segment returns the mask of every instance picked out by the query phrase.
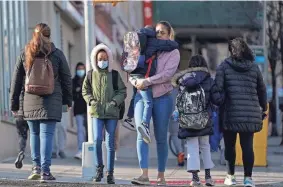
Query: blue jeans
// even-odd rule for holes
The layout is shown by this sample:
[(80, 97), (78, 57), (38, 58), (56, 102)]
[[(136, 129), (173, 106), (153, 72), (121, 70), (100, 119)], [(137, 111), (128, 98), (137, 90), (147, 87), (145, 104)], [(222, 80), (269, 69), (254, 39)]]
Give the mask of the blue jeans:
[(137, 90), (134, 86), (133, 89), (133, 93), (130, 103), (128, 110), (127, 117), (129, 118), (133, 118), (134, 116), (134, 104), (135, 96), (137, 92)]
[(102, 119), (92, 118), (93, 124), (94, 145), (95, 149), (95, 156), (96, 166), (100, 166), (103, 165), (102, 151), (102, 147), (103, 135), (104, 135), (103, 131), (105, 128), (107, 154), (107, 171), (113, 171), (114, 169), (115, 149), (115, 133), (118, 120), (108, 119)]
[(152, 88), (150, 87), (148, 88), (143, 90), (139, 90), (139, 92), (142, 97), (142, 99), (144, 103), (144, 108), (143, 113), (142, 122), (147, 124), (148, 125), (150, 124), (150, 120), (152, 116), (153, 104), (153, 99)]
[(41, 167), (42, 172), (47, 173), (51, 172), (50, 171), (51, 161), (53, 138), (56, 125), (56, 121), (52, 120), (30, 120), (32, 121), (27, 121), (29, 126), (30, 132), (30, 140), (31, 156), (33, 164), (33, 166), (36, 166)]
[[(153, 106), (152, 115), (153, 119), (154, 131), (157, 147), (158, 167), (158, 172), (165, 172), (167, 162), (168, 154), (168, 147), (167, 136), (169, 119), (172, 113), (173, 101), (171, 94), (167, 94), (158, 98), (153, 98)], [(138, 134), (137, 139), (137, 150), (140, 168), (144, 169), (148, 169), (148, 163), (149, 145), (143, 141), (142, 136), (137, 129)], [(140, 126), (143, 117), (144, 103), (141, 94), (137, 93), (135, 100), (135, 123)]]
[(78, 151), (81, 152), (82, 150), (82, 145), (84, 141), (85, 143), (86, 136), (85, 132), (85, 128), (84, 124), (86, 119), (85, 120), (85, 115), (83, 114), (79, 114), (81, 115), (77, 115), (75, 116), (77, 127), (77, 135)]

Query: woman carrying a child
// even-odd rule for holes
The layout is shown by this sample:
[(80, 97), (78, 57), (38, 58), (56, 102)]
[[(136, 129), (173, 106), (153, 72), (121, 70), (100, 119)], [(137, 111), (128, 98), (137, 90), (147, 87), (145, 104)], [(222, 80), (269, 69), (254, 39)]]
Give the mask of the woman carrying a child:
[[(168, 149), (167, 136), (169, 119), (172, 113), (173, 101), (171, 94), (173, 87), (170, 82), (178, 67), (180, 59), (180, 54), (178, 49), (174, 45), (172, 40), (174, 40), (174, 33), (173, 29), (169, 23), (165, 21), (161, 21), (156, 26), (155, 31), (150, 28), (144, 28), (140, 30), (141, 36), (147, 36), (147, 41), (144, 60), (148, 61), (147, 57), (148, 51), (157, 54), (148, 60), (154, 60), (156, 63), (156, 69), (152, 68), (155, 72), (148, 75), (138, 76), (131, 76), (130, 81), (138, 90), (135, 99), (135, 106), (134, 115), (138, 133), (137, 140), (137, 149), (139, 162), (142, 174), (141, 176), (133, 179), (131, 183), (139, 185), (149, 184), (148, 171), (148, 160), (150, 137), (149, 125), (151, 116), (152, 116), (155, 137), (157, 146), (158, 168), (157, 185), (165, 185), (166, 183), (164, 174), (168, 156)], [(158, 41), (163, 43), (167, 40), (168, 44), (167, 49), (158, 49)], [(155, 40), (149, 40), (149, 33), (153, 33), (156, 37)], [(146, 30), (154, 32), (142, 32)]]

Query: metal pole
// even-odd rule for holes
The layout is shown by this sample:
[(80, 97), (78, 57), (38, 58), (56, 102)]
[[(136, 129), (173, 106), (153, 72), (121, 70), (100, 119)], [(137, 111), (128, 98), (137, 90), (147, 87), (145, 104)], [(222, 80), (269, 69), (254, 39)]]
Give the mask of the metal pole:
[[(94, 29), (95, 25), (94, 14), (94, 8), (92, 2), (93, 1), (84, 0), (84, 14), (85, 30), (85, 34), (86, 60), (86, 70), (87, 72), (92, 69), (91, 65), (90, 56), (92, 50), (96, 43), (96, 39)], [(88, 112), (87, 116), (88, 124), (88, 142), (93, 142), (93, 132), (91, 116), (89, 114), (90, 108), (88, 105), (87, 110)]]

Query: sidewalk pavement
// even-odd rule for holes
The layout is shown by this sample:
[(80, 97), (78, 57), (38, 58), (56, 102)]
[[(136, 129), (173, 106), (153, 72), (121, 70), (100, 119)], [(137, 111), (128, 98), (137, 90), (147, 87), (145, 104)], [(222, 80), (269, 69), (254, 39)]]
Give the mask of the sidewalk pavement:
[[(67, 152), (70, 157), (66, 159), (53, 159), (51, 169), (53, 175), (57, 178), (56, 182), (45, 184), (41, 184), (37, 181), (29, 181), (25, 180), (30, 173), (31, 165), (30, 157), (25, 158), (23, 168), (19, 170), (15, 168), (14, 163), (15, 158), (10, 158), (5, 160), (0, 163), (0, 186), (10, 186), (14, 187), (23, 186), (64, 186), (68, 187), (77, 186), (105, 186), (105, 181), (101, 184), (94, 184), (92, 181), (82, 178), (81, 163), (82, 162), (71, 157), (75, 154), (74, 150), (70, 150)], [(255, 167), (254, 169), (253, 178), (259, 187), (275, 186), (282, 187), (283, 185), (283, 147), (277, 146), (280, 142), (280, 138), (272, 138), (269, 140), (268, 155), (268, 167)], [(139, 176), (140, 172), (138, 164), (137, 158), (124, 158), (120, 156), (116, 162), (115, 170), (116, 186), (132, 186), (129, 181), (134, 177)], [(191, 177), (186, 171), (185, 168), (180, 168), (176, 166), (176, 159), (169, 159), (166, 174), (167, 186), (187, 186)], [(225, 166), (221, 166), (219, 163), (219, 153), (213, 153), (213, 159), (216, 166), (212, 171), (212, 176), (217, 183), (217, 186), (222, 186), (225, 175)], [(157, 174), (156, 167), (157, 169), (157, 163), (156, 159), (150, 159), (151, 167), (149, 170), (150, 176), (150, 180), (154, 182)], [(243, 180), (243, 167), (237, 167), (236, 175), (240, 187)], [(129, 150), (123, 147), (118, 151), (126, 153), (128, 151), (136, 151), (134, 150)], [(200, 171), (200, 177), (204, 180), (204, 172)]]

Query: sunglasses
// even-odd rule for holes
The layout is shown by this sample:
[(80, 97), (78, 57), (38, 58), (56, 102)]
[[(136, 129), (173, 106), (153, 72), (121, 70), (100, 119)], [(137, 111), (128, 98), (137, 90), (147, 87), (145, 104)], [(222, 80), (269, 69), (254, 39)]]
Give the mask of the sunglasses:
[(156, 33), (157, 34), (163, 35), (168, 34), (166, 32), (161, 30), (157, 30)]

